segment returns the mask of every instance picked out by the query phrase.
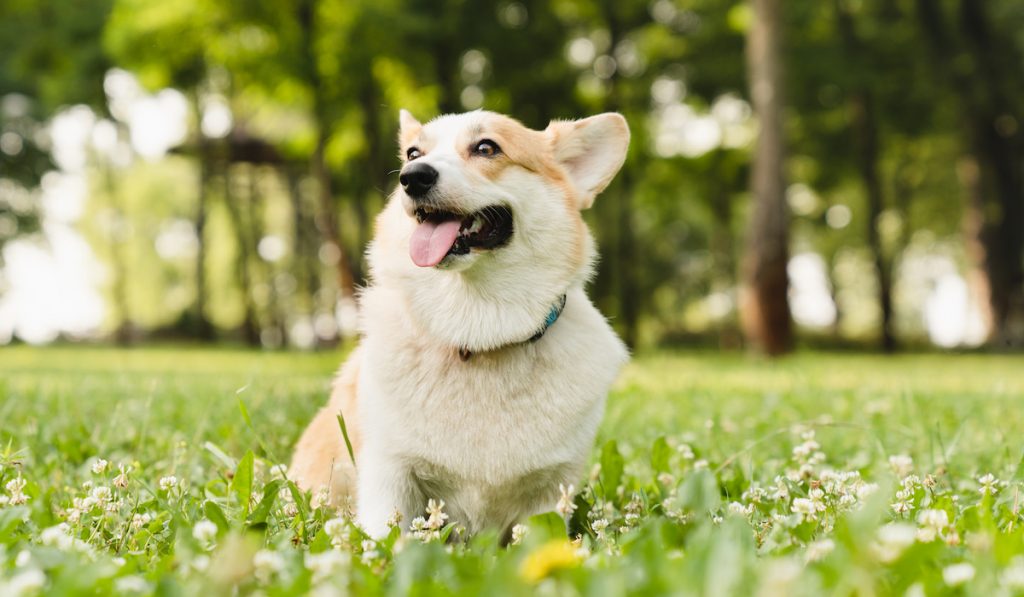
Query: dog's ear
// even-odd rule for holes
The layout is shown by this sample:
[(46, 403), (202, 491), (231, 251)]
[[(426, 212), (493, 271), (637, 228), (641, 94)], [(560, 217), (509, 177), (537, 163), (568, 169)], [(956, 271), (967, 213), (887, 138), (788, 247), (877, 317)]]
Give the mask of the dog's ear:
[(579, 197), (580, 202), (579, 209), (591, 208), (596, 195), (607, 187), (624, 162), (629, 144), (630, 132), (625, 118), (617, 113), (606, 113), (575, 121), (553, 121), (544, 131), (549, 135), (554, 157), (567, 171)]
[(407, 110), (401, 108), (399, 116), (399, 122), (400, 126), (399, 135), (399, 145), (404, 146), (411, 142), (419, 133), (422, 127), (421, 123)]

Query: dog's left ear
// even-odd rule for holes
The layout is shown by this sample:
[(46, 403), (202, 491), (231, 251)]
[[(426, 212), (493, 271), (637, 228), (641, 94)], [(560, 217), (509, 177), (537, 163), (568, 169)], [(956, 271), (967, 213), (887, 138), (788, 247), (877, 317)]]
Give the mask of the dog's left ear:
[(399, 121), (400, 127), (398, 136), (400, 145), (405, 146), (415, 138), (419, 133), (422, 127), (421, 123), (407, 110), (401, 108), (399, 116)]
[(630, 139), (629, 127), (624, 117), (617, 113), (606, 113), (575, 121), (552, 121), (545, 132), (549, 135), (554, 157), (567, 171), (579, 197), (579, 209), (585, 209), (591, 207), (597, 194), (606, 188), (624, 163)]

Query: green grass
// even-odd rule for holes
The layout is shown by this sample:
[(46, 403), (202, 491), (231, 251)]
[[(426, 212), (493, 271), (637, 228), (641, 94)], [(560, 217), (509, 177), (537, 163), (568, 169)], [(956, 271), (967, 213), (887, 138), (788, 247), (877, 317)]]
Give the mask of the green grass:
[[(1008, 356), (801, 354), (777, 363), (714, 353), (655, 353), (637, 356), (613, 390), (594, 451), (594, 471), (575, 497), (569, 524), (575, 543), (566, 541), (565, 521), (556, 513), (524, 521), (525, 534), (518, 544), (502, 549), (494, 536), (478, 536), (466, 544), (445, 544), (437, 516), (417, 534), (370, 543), (344, 514), (318, 508), (270, 469), (289, 459), (291, 446), (325, 396), (342, 353), (288, 354), (200, 348), (134, 350), (12, 347), (0, 350), (0, 594), (250, 594), (412, 594), (732, 594), (736, 595), (1015, 594), (1024, 589), (1024, 535), (1019, 505), (1024, 447), (1024, 358)], [(100, 457), (111, 465), (100, 473), (91, 470)]]

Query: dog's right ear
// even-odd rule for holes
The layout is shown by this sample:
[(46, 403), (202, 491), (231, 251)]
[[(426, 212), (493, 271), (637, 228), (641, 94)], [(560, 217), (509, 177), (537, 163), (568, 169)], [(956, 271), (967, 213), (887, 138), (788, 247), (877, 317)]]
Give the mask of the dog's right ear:
[(575, 121), (553, 121), (545, 131), (550, 137), (554, 157), (566, 170), (579, 197), (579, 209), (591, 208), (596, 195), (606, 188), (624, 163), (629, 144), (630, 132), (625, 118), (617, 113), (605, 113)]
[(419, 133), (422, 127), (421, 123), (407, 110), (401, 108), (399, 116), (399, 122), (400, 126), (399, 135), (399, 146), (404, 147), (410, 143)]

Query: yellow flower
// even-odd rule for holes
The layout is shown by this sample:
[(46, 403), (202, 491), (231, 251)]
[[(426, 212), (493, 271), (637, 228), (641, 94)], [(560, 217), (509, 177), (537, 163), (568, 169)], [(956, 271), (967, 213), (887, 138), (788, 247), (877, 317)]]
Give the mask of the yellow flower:
[(535, 583), (548, 576), (554, 571), (572, 568), (579, 564), (580, 558), (577, 551), (569, 541), (564, 539), (556, 539), (548, 542), (528, 555), (523, 561), (520, 567), (520, 576), (528, 582)]

